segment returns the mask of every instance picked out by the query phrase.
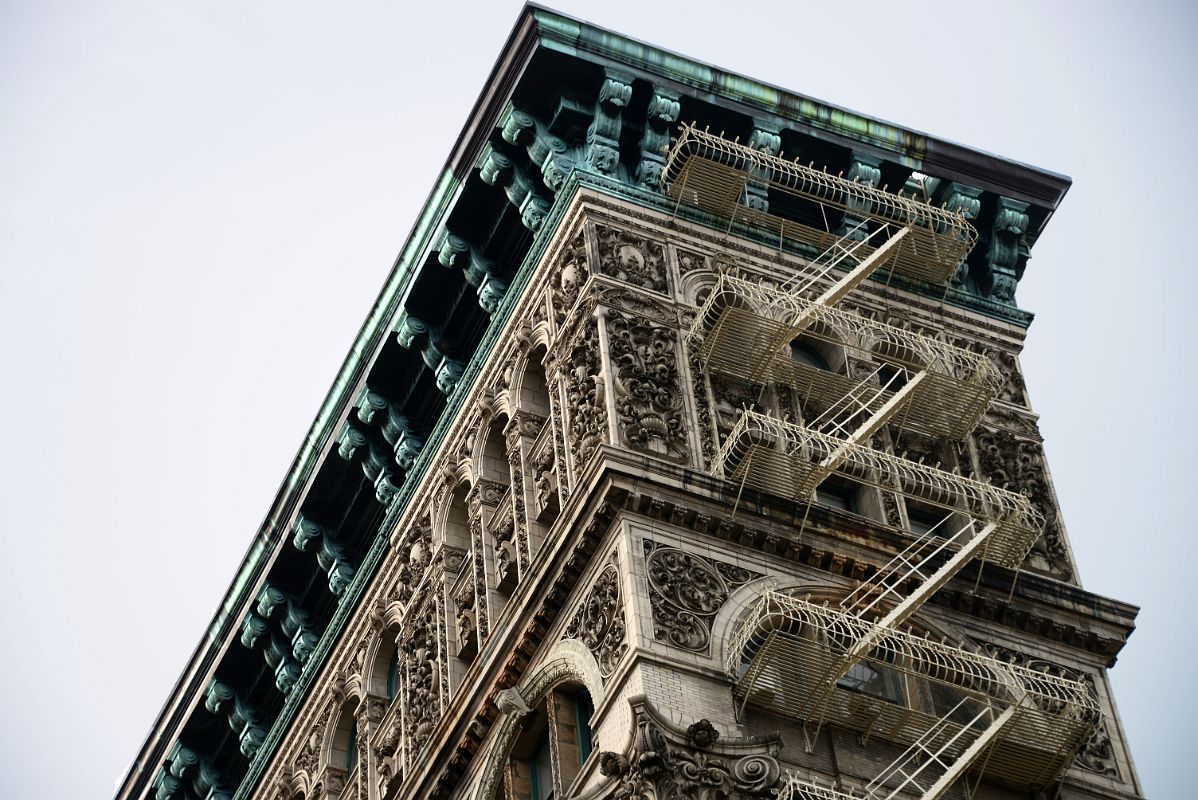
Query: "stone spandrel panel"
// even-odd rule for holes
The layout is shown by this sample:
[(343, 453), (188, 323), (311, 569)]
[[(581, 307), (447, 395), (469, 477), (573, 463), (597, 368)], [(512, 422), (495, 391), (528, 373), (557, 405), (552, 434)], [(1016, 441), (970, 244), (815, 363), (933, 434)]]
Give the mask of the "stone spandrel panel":
[(556, 303), (570, 304), (568, 313), (560, 314), (551, 353), (569, 457), (569, 484), (576, 484), (599, 445), (609, 445), (690, 466), (694, 464), (696, 444), (690, 433), (694, 428), (689, 372), (684, 361), (679, 308), (667, 298), (674, 282), (666, 239), (592, 219), (551, 273), (550, 291)]

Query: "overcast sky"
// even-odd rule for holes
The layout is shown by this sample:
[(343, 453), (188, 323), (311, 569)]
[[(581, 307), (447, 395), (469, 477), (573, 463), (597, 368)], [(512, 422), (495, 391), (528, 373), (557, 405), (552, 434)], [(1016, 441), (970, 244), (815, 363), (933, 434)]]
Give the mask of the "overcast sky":
[[(110, 797), (212, 616), (518, 14), (519, 4), (222, 2), (9, 2), (0, 4), (0, 372), (7, 441), (0, 451), (0, 484), (5, 494), (0, 624), (4, 644), (0, 776), (5, 798)], [(1143, 606), (1137, 629), (1111, 674), (1148, 796), (1189, 797), (1195, 699), (1193, 602), (1181, 598), (1193, 579), (1193, 524), (1184, 511), (1196, 488), (1193, 423), (1195, 265), (1192, 250), (1197, 19), (1182, 3), (768, 3), (562, 2), (561, 10), (624, 33), (833, 103), (1073, 176), (1075, 184), (1035, 250), (1017, 299), (1036, 314), (1023, 363), (1086, 588)]]

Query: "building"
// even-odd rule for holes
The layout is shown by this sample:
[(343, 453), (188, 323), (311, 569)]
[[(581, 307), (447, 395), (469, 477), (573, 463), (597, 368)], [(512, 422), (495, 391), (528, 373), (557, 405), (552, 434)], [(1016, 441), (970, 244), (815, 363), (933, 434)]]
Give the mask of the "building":
[(1140, 797), (1140, 789), (1105, 677), (1133, 627), (1136, 609), (1080, 588), (1017, 361), (1030, 316), (1014, 299), (1031, 250), (1069, 185), (1068, 179), (846, 111), (530, 6), (524, 10), (227, 597), (122, 785), (118, 798), (548, 800), (552, 797), (723, 800), (867, 797)]

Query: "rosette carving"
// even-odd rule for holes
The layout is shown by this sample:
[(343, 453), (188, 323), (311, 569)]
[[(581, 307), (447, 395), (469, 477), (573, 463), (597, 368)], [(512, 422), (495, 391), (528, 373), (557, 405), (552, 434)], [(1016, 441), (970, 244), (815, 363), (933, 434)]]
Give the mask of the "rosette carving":
[(680, 648), (697, 652), (706, 652), (710, 646), (712, 620), (726, 601), (731, 591), (761, 575), (733, 565), (703, 558), (675, 548), (660, 546), (646, 540), (647, 567), (654, 624), (654, 637)]

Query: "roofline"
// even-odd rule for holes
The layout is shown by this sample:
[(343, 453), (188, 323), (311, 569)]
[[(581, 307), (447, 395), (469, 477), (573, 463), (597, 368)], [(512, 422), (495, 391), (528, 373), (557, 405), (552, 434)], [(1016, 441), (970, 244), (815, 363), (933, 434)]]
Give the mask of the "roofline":
[(1036, 203), (1055, 210), (1073, 182), (1066, 175), (967, 146), (748, 77), (618, 33), (531, 2), (526, 3), (517, 26), (532, 15), (549, 41), (545, 44), (556, 49), (573, 49), (666, 79), (682, 87), (694, 89), (795, 123), (864, 145), (866, 149), (895, 160), (896, 154), (904, 156), (907, 166), (1019, 200)]
[(324, 452), (408, 290), (436, 229), (498, 120), (512, 92), (539, 45), (563, 52), (577, 51), (715, 97), (851, 141), (893, 160), (899, 155), (910, 166), (1008, 196), (1042, 204), (1055, 211), (1072, 182), (1066, 176), (930, 136), (718, 68), (608, 30), (534, 3), (526, 3), (502, 48), (431, 193), (413, 225), (381, 291), (341, 367), (213, 617), (153, 723), (142, 746), (119, 783), (117, 797), (125, 797), (152, 781), (180, 722), (202, 694), (205, 681), (256, 592), (262, 578), (286, 537), (289, 524)]

